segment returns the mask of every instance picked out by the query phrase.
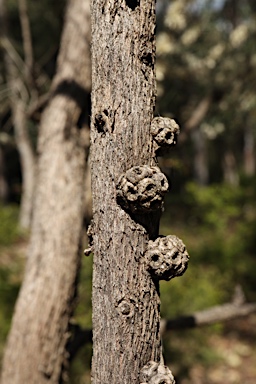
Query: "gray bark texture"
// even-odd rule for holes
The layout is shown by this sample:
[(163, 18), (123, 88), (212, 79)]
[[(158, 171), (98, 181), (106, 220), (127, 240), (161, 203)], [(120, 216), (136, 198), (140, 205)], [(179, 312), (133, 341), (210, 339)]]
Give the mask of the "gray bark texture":
[(38, 150), (39, 156), (37, 172), (37, 186), (35, 198), (35, 207), (28, 258), (24, 279), (17, 303), (3, 361), (2, 384), (54, 384), (62, 382), (65, 378), (65, 370), (68, 359), (66, 348), (69, 335), (69, 322), (74, 306), (77, 276), (80, 265), (80, 251), (79, 247), (83, 217), (84, 188), (86, 160), (86, 139), (88, 128), (85, 124), (91, 80), (90, 75), (90, 25), (89, 20), (90, 6), (87, 0), (71, 0), (68, 6), (58, 61), (57, 72), (53, 82), (50, 101), (43, 114), (40, 128)]
[(91, 131), (91, 147), (90, 158), (92, 177), (93, 220), (90, 232), (93, 237), (94, 265), (93, 280), (93, 347), (92, 380), (93, 384), (106, 383), (139, 383), (140, 369), (151, 360), (160, 362), (160, 324), (158, 284), (153, 281), (142, 261), (148, 240), (157, 238), (160, 213), (132, 214), (124, 210), (117, 202), (116, 186), (122, 174), (134, 166), (155, 166), (150, 126), (153, 116), (155, 101), (155, 75), (154, 71), (155, 51), (155, 0), (108, 0), (93, 0), (91, 4), (92, 14), (92, 104)]

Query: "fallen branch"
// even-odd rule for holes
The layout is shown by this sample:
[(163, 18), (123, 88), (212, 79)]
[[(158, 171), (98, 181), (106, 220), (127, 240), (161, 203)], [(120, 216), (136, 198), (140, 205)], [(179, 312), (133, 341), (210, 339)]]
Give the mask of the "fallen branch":
[[(170, 320), (164, 319), (161, 320), (161, 326), (160, 331), (162, 335), (171, 330), (174, 330), (199, 327), (232, 320), (247, 316), (256, 312), (256, 303), (246, 303), (245, 300), (244, 294), (240, 286), (236, 286), (232, 302), (216, 306), (200, 311), (198, 311), (190, 315), (178, 317)], [(73, 336), (70, 340), (68, 349), (71, 361), (73, 359), (80, 348), (87, 343), (92, 342), (92, 331), (87, 329), (82, 329), (78, 324), (72, 324), (71, 331)]]
[(163, 334), (170, 330), (179, 329), (190, 328), (208, 325), (227, 321), (232, 320), (249, 315), (256, 312), (256, 303), (246, 303), (238, 305), (234, 303), (228, 303), (221, 305), (217, 306), (204, 310), (196, 312), (190, 315), (178, 317), (178, 318), (169, 320), (163, 319), (161, 321), (161, 333)]
[(198, 311), (190, 315), (178, 317), (178, 318), (168, 320), (162, 319), (161, 322), (161, 333), (163, 334), (169, 330), (178, 329), (191, 328), (208, 325), (233, 320), (238, 318), (247, 316), (255, 312), (256, 312), (256, 303), (246, 303), (246, 299), (243, 291), (241, 286), (237, 285), (234, 290), (233, 298), (231, 302), (216, 306), (200, 311)]

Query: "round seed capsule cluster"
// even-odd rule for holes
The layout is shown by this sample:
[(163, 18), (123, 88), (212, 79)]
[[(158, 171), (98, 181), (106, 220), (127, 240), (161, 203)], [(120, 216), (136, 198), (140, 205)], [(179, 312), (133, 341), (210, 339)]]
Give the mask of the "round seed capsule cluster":
[(146, 265), (148, 269), (157, 279), (162, 280), (166, 280), (168, 281), (175, 277), (180, 276), (186, 271), (189, 259), (189, 255), (183, 242), (176, 235), (170, 235), (165, 237), (159, 237), (154, 241), (150, 240), (148, 244), (147, 250), (144, 256)]
[(117, 186), (117, 201), (122, 207), (129, 210), (134, 213), (145, 213), (158, 210), (162, 208), (164, 195), (168, 190), (168, 182), (165, 175), (160, 170), (158, 167), (152, 167), (146, 165), (142, 166), (137, 166), (133, 167), (123, 174), (119, 180)]
[(141, 370), (140, 377), (140, 383), (143, 384), (175, 384), (175, 381), (173, 376), (172, 373), (168, 367), (160, 363), (154, 362), (155, 361), (151, 361), (145, 365)]
[(151, 127), (151, 133), (155, 142), (156, 142), (159, 147), (169, 147), (175, 145), (177, 142), (177, 138), (180, 132), (180, 129), (178, 124), (173, 119), (164, 117), (156, 117), (152, 120)]

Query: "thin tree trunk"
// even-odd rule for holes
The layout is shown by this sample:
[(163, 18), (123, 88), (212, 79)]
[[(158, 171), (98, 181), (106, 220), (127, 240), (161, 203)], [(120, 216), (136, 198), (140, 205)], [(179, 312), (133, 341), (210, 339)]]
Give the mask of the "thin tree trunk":
[(8, 191), (9, 193), (8, 183), (6, 179), (5, 170), (5, 162), (4, 151), (0, 144), (0, 203), (6, 203), (8, 198)]
[[(29, 136), (27, 124), (28, 124), (26, 113), (26, 104), (13, 93), (11, 102), (12, 106), (12, 115), (15, 134), (15, 139), (20, 158), (22, 174), (22, 189), (20, 206), (19, 223), (22, 229), (30, 229), (31, 227), (32, 215), (34, 200), (35, 177), (36, 165), (36, 159)], [(9, 83), (13, 90), (15, 87), (15, 83), (21, 82), (18, 78), (10, 77)]]
[(2, 384), (56, 384), (65, 379), (64, 374), (68, 359), (66, 347), (69, 336), (69, 322), (74, 306), (77, 278), (80, 265), (80, 241), (83, 215), (84, 187), (86, 160), (86, 110), (88, 103), (88, 90), (90, 90), (90, 47), (89, 0), (71, 0), (68, 7), (58, 62), (57, 74), (53, 82), (50, 101), (43, 114), (40, 127), (38, 148), (39, 156), (37, 171), (38, 175), (32, 231), (25, 275), (17, 303), (3, 361)]
[(196, 181), (199, 185), (207, 185), (209, 178), (208, 161), (207, 144), (205, 135), (199, 130), (201, 129), (196, 129), (198, 130), (193, 131), (191, 135), (194, 147), (194, 177)]
[(232, 151), (230, 150), (226, 150), (225, 154), (224, 152), (223, 165), (223, 169), (224, 181), (228, 184), (233, 186), (237, 186), (239, 183), (239, 176), (238, 174), (236, 160), (234, 155)]
[(132, 216), (118, 205), (116, 199), (116, 185), (121, 175), (133, 166), (155, 165), (150, 128), (155, 102), (155, 77), (154, 72), (155, 50), (155, 0), (125, 1), (121, 0), (104, 2), (92, 0), (92, 85), (91, 156), (93, 207), (93, 222), (92, 226), (94, 258), (93, 275), (93, 353), (92, 380), (93, 384), (106, 383), (139, 383), (140, 369), (151, 360), (160, 362), (160, 322), (158, 284), (154, 282), (141, 261), (149, 238), (155, 238), (158, 233), (159, 214), (147, 214), (146, 217)]
[(245, 175), (251, 177), (255, 175), (255, 140), (252, 126), (250, 125), (246, 125), (244, 133), (244, 169)]
[(4, 60), (8, 86), (11, 90), (10, 95), (10, 99), (13, 123), (16, 143), (20, 158), (22, 173), (22, 191), (20, 207), (20, 224), (22, 228), (29, 229), (31, 225), (34, 192), (35, 180), (35, 158), (27, 127), (28, 123), (26, 115), (26, 111), (28, 100), (28, 95), (22, 80), (22, 70), (14, 61), (7, 38), (8, 34), (7, 27), (7, 16), (6, 16), (4, 0), (0, 0), (0, 10), (2, 45), (4, 49)]
[(21, 29), (23, 41), (23, 48), (25, 60), (25, 77), (26, 75), (27, 83), (30, 85), (30, 89), (33, 90), (34, 88), (33, 74), (34, 70), (33, 46), (28, 14), (27, 1), (25, 0), (18, 0), (19, 10)]

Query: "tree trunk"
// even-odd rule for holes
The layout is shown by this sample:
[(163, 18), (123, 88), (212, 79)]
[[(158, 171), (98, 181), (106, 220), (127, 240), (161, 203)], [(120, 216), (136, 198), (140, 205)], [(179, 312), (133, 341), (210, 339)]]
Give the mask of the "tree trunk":
[(223, 169), (224, 181), (228, 184), (235, 187), (239, 185), (239, 176), (238, 174), (236, 160), (234, 155), (232, 151), (227, 149), (225, 153), (224, 152), (223, 165)]
[(39, 156), (37, 172), (38, 176), (35, 200), (35, 207), (27, 265), (24, 279), (17, 303), (3, 361), (2, 384), (54, 384), (63, 381), (68, 358), (66, 348), (69, 335), (69, 322), (74, 306), (77, 277), (80, 265), (80, 249), (79, 245), (82, 227), (86, 157), (86, 109), (88, 105), (88, 92), (90, 88), (90, 48), (89, 0), (71, 0), (68, 6), (58, 62), (57, 74), (54, 79), (49, 103), (43, 114), (40, 127), (38, 149)]
[(244, 159), (244, 172), (246, 176), (251, 177), (255, 175), (255, 141), (253, 129), (251, 124), (245, 126), (244, 135), (244, 151), (243, 155)]
[(6, 179), (5, 170), (5, 162), (4, 151), (0, 143), (0, 203), (6, 203), (8, 198), (8, 183)]
[[(26, 106), (24, 102), (13, 94), (11, 102), (12, 104), (12, 115), (15, 134), (15, 139), (20, 158), (22, 174), (22, 189), (20, 205), (19, 223), (22, 229), (31, 229), (32, 215), (34, 201), (35, 176), (36, 166), (36, 160), (27, 128), (28, 121), (26, 115)], [(21, 81), (17, 78), (10, 79), (11, 89), (15, 88), (15, 83)]]
[(207, 185), (209, 178), (208, 161), (207, 144), (205, 136), (200, 130), (201, 129), (196, 129), (198, 130), (193, 131), (191, 135), (194, 147), (194, 177), (196, 182), (200, 185)]
[(16, 143), (20, 158), (22, 174), (22, 191), (20, 207), (20, 226), (25, 229), (29, 229), (31, 225), (34, 192), (35, 180), (35, 158), (27, 127), (28, 123), (26, 115), (26, 111), (28, 100), (27, 90), (23, 83), (22, 76), (19, 71), (22, 71), (13, 60), (7, 38), (7, 18), (4, 5), (4, 0), (0, 0), (0, 10), (2, 43), (4, 50), (4, 61), (7, 80), (7, 84), (11, 91), (10, 94), (10, 100), (15, 137)]
[(158, 284), (154, 282), (141, 261), (149, 238), (155, 238), (158, 233), (159, 214), (131, 215), (116, 203), (116, 185), (121, 175), (133, 166), (155, 165), (150, 128), (155, 102), (155, 76), (154, 72), (155, 50), (155, 0), (119, 0), (115, 1), (92, 1), (92, 88), (91, 149), (91, 158), (93, 209), (93, 221), (92, 226), (94, 258), (93, 275), (93, 351), (92, 380), (93, 384), (106, 383), (139, 383), (140, 369), (151, 360), (160, 361), (160, 322)]

